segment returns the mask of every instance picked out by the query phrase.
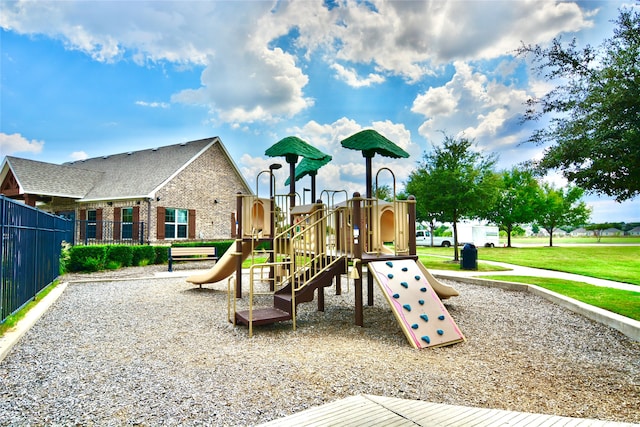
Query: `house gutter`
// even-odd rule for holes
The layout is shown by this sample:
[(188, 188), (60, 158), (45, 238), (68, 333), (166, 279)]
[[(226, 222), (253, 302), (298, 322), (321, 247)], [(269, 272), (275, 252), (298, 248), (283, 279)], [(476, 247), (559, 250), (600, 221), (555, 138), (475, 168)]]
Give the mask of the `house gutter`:
[(112, 197), (92, 199), (81, 199), (75, 201), (82, 203), (98, 202), (115, 201), (138, 200), (151, 198), (151, 194), (147, 194), (143, 195), (139, 195), (122, 197)]

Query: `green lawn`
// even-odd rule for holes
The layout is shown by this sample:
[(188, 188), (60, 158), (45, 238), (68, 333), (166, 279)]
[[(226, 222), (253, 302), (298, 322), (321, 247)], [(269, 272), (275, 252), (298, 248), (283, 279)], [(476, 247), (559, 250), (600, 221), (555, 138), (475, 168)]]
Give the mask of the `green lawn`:
[(481, 276), (487, 279), (533, 284), (594, 306), (602, 308), (636, 320), (640, 320), (640, 292), (636, 292), (616, 289), (606, 288), (578, 282), (552, 278), (545, 278), (525, 276), (496, 276)]
[[(512, 264), (571, 273), (640, 285), (640, 246), (595, 246), (547, 247), (496, 248), (478, 248), (479, 271), (491, 271), (483, 266), (482, 260), (496, 261)], [(640, 320), (640, 292), (627, 291), (590, 285), (585, 283), (550, 278), (511, 276), (483, 276), (483, 278), (534, 284), (594, 306), (602, 308), (636, 320)], [(443, 265), (449, 265), (453, 269), (459, 269), (458, 264), (452, 264), (453, 248), (419, 248), (418, 252), (421, 260), (428, 268), (443, 269)]]
[[(478, 260), (496, 261), (525, 266), (565, 272), (628, 283), (640, 285), (640, 246), (597, 246), (556, 247), (487, 248), (478, 248)], [(441, 255), (453, 257), (453, 248), (418, 248), (418, 255)]]
[[(554, 245), (573, 244), (598, 244), (602, 245), (615, 244), (640, 244), (640, 236), (622, 236), (620, 237), (602, 237), (599, 243), (596, 237), (554, 237), (553, 241)], [(525, 245), (529, 244), (544, 245), (548, 245), (549, 241), (549, 237), (512, 237), (512, 245)], [(506, 237), (501, 237), (500, 242), (502, 244), (506, 244)]]
[(13, 328), (20, 320), (24, 318), (28, 311), (37, 304), (47, 295), (59, 284), (59, 280), (55, 280), (53, 283), (46, 287), (37, 294), (35, 298), (26, 304), (19, 310), (13, 314), (7, 317), (3, 323), (0, 323), (0, 337), (4, 335), (5, 332)]
[[(424, 266), (428, 269), (455, 271), (461, 270), (459, 262), (453, 262), (451, 258), (444, 258), (439, 256), (419, 255), (419, 259)], [(478, 271), (486, 272), (489, 271), (508, 271), (510, 269), (492, 265), (486, 263), (478, 262)]]

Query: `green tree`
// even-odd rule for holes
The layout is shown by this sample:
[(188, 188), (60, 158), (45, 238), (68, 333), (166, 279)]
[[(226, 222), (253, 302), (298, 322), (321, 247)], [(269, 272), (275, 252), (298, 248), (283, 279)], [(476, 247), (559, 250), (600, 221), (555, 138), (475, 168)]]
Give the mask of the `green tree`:
[(494, 155), (486, 156), (471, 149), (472, 141), (464, 138), (458, 139), (445, 135), (442, 146), (436, 146), (431, 153), (425, 153), (417, 168), (410, 175), (406, 185), (407, 192), (416, 195), (416, 212), (419, 220), (449, 222), (453, 224), (454, 240), (454, 260), (459, 261), (457, 229), (456, 223), (462, 219), (479, 217), (488, 205), (492, 204), (497, 191), (497, 176), (493, 171), (496, 160)]
[(512, 235), (515, 237), (520, 237), (525, 235), (525, 229), (524, 229), (518, 225), (514, 227), (512, 231)]
[(600, 243), (602, 236), (602, 232), (607, 229), (612, 228), (621, 228), (619, 224), (611, 223), (600, 223), (596, 224), (591, 224), (585, 227), (585, 229), (593, 232), (595, 237), (597, 238), (597, 242)]
[(507, 246), (511, 248), (511, 237), (514, 230), (518, 225), (529, 223), (535, 219), (537, 205), (540, 198), (541, 189), (531, 170), (518, 167), (514, 167), (510, 170), (503, 171), (501, 175), (501, 186), (494, 204), (490, 206), (484, 217), (497, 225), (506, 232), (507, 238)]
[(428, 178), (428, 172), (424, 169), (419, 168), (412, 171), (407, 182), (405, 184), (405, 190), (407, 194), (414, 195), (416, 198), (416, 222), (429, 222), (431, 230), (439, 214), (435, 212), (435, 208), (429, 195), (426, 185)]
[(374, 197), (378, 198), (378, 199), (386, 201), (391, 202), (393, 201), (394, 197), (393, 191), (390, 186), (385, 184), (375, 188), (375, 192)]
[(566, 190), (562, 188), (557, 189), (545, 182), (542, 186), (542, 190), (540, 202), (537, 208), (536, 222), (549, 233), (549, 246), (553, 247), (553, 232), (559, 227), (564, 225), (579, 226), (587, 223), (591, 213), (589, 209), (581, 199), (584, 191), (578, 187), (568, 187)]
[(439, 227), (434, 227), (433, 234), (435, 236), (443, 237), (450, 236), (451, 236), (451, 232), (448, 227), (444, 225), (440, 225)]
[(517, 52), (522, 56), (532, 56), (536, 72), (547, 80), (561, 83), (543, 97), (528, 100), (527, 120), (536, 120), (548, 114), (552, 115), (550, 123), (532, 134), (529, 141), (540, 144), (550, 143), (538, 165), (541, 170), (559, 169), (571, 183), (588, 191), (615, 197), (618, 202), (631, 199), (640, 194), (640, 68), (638, 64), (640, 56), (640, 13), (622, 9), (615, 23), (617, 26), (611, 39), (605, 40), (598, 49), (588, 45), (582, 49), (577, 48), (575, 39), (565, 47), (557, 38), (548, 49), (524, 44)]

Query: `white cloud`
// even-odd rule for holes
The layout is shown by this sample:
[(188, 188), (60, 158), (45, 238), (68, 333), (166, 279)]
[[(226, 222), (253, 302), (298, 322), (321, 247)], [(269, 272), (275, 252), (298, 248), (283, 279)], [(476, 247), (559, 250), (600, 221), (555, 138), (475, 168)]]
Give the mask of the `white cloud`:
[(457, 98), (451, 89), (444, 86), (435, 88), (431, 87), (423, 94), (418, 95), (414, 101), (411, 111), (421, 114), (426, 117), (445, 116), (449, 116), (455, 113), (458, 101)]
[(517, 48), (521, 41), (528, 43), (544, 43), (563, 32), (576, 31), (593, 25), (590, 14), (584, 12), (574, 3), (547, 1), (400, 1), (376, 0), (369, 2), (346, 1), (331, 10), (316, 7), (318, 3), (296, 2), (282, 5), (272, 19), (278, 22), (281, 34), (286, 33), (281, 27), (295, 27), (299, 30), (298, 46), (310, 50), (321, 49), (326, 52), (327, 61), (332, 64), (336, 59), (357, 64), (373, 64), (379, 71), (399, 75), (414, 83), (439, 67), (454, 60), (495, 59)]
[(455, 62), (455, 75), (441, 87), (428, 89), (424, 94), (419, 94), (414, 101), (412, 111), (423, 116), (425, 120), (419, 128), (419, 133), (432, 143), (442, 141), (442, 131), (449, 135), (474, 139), (483, 151), (507, 154), (512, 165), (529, 159), (530, 150), (513, 150), (512, 148), (525, 139), (525, 129), (521, 124), (521, 117), (524, 111), (524, 103), (528, 97), (527, 92), (512, 85), (501, 83), (476, 70), (467, 63)]
[(89, 157), (87, 153), (81, 150), (82, 151), (77, 151), (73, 152), (70, 154), (70, 158), (74, 161), (78, 161), (87, 159)]
[[(63, 41), (67, 48), (81, 51), (102, 62), (113, 62), (129, 54), (140, 63), (153, 62), (166, 60), (177, 63), (203, 63), (207, 52), (211, 51), (211, 40), (226, 18), (222, 15), (225, 9), (203, 2), (130, 2), (125, 10), (119, 2), (88, 2), (16, 2), (3, 5), (3, 13), (0, 18), (2, 27), (24, 34), (43, 34)], [(218, 23), (216, 17), (223, 19)]]
[(561, 172), (555, 171), (549, 171), (542, 179), (542, 181), (550, 185), (555, 188), (566, 188), (569, 184), (566, 178), (562, 174)]
[(170, 107), (170, 103), (160, 102), (152, 102), (140, 101), (136, 101), (135, 104), (140, 106), (154, 108), (161, 108), (165, 109)]
[(360, 77), (354, 68), (347, 68), (337, 63), (330, 66), (335, 70), (337, 79), (343, 81), (351, 87), (367, 87), (376, 84), (382, 83), (386, 80), (382, 75), (371, 73), (368, 74), (366, 78)]
[(0, 133), (0, 152), (3, 156), (7, 155), (11, 155), (15, 153), (26, 152), (34, 153), (36, 154), (41, 152), (44, 146), (44, 142), (35, 140), (30, 141), (18, 133), (10, 134)]
[[(24, 34), (42, 34), (61, 40), (67, 48), (82, 51), (97, 61), (108, 62), (129, 58), (141, 65), (167, 61), (179, 68), (189, 64), (206, 66), (201, 78), (201, 87), (184, 90), (174, 95), (174, 101), (205, 106), (220, 120), (233, 123), (276, 120), (298, 114), (314, 104), (303, 92), (308, 80), (299, 63), (318, 51), (326, 63), (334, 68), (342, 80), (355, 87), (366, 86), (382, 82), (384, 73), (399, 75), (413, 82), (434, 73), (434, 69), (452, 60), (496, 58), (517, 47), (521, 40), (530, 43), (545, 42), (562, 32), (579, 30), (591, 26), (590, 16), (573, 3), (549, 1), (427, 1), (413, 2), (378, 0), (363, 2), (345, 0), (329, 10), (322, 1), (306, 2), (130, 2), (125, 11), (118, 2), (70, 2), (17, 2), (4, 5), (0, 22), (3, 28)], [(338, 61), (369, 66), (377, 70), (362, 79), (352, 68), (336, 65)], [(274, 42), (285, 35), (295, 36), (286, 52), (274, 46)]]
[(181, 103), (207, 105), (223, 121), (232, 123), (265, 120), (276, 120), (280, 117), (290, 117), (313, 105), (313, 100), (304, 96), (302, 88), (307, 84), (308, 78), (295, 64), (295, 58), (278, 48), (271, 50), (266, 48), (259, 51), (248, 51), (241, 47), (238, 51), (228, 52), (226, 57), (220, 61), (210, 58), (210, 65), (202, 73), (202, 87), (195, 89), (188, 89), (173, 95), (172, 101)]

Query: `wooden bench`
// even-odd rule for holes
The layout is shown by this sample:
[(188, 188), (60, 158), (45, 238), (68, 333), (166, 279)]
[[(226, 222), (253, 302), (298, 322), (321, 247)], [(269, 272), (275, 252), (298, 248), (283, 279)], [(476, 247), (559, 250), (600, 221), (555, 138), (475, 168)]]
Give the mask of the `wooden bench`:
[(198, 261), (211, 260), (218, 261), (216, 247), (211, 247), (169, 247), (168, 252), (168, 271), (173, 272), (173, 261)]

